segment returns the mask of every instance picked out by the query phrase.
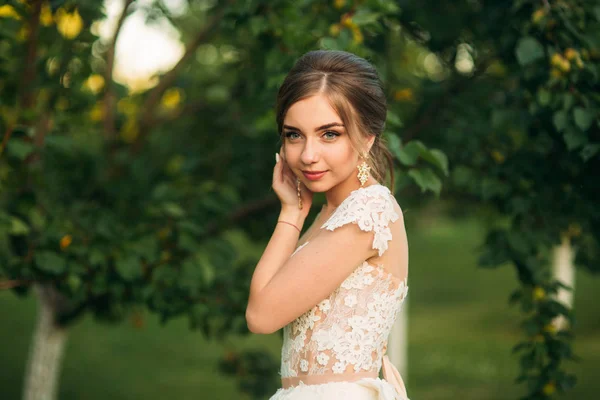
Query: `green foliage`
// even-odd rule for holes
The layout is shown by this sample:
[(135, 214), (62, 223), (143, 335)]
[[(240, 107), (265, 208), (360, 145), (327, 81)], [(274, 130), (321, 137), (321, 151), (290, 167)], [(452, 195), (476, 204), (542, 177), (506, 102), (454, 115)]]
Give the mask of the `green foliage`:
[[(527, 339), (517, 348), (521, 353), (521, 373), (517, 381), (526, 383), (526, 399), (545, 399), (557, 392), (565, 392), (575, 384), (575, 377), (564, 371), (563, 361), (573, 359), (570, 343), (571, 328), (556, 332), (549, 323), (560, 314), (572, 321), (572, 311), (552, 299), (560, 283), (552, 281), (549, 269), (551, 250), (565, 240), (576, 250), (576, 265), (598, 273), (600, 215), (597, 200), (600, 196), (600, 187), (592, 183), (600, 167), (600, 106), (598, 73), (600, 69), (598, 1), (546, 2), (519, 0), (507, 7), (506, 2), (438, 2), (434, 5), (405, 5), (401, 21), (414, 27), (409, 31), (424, 51), (433, 53), (441, 66), (441, 72), (427, 74), (440, 82), (430, 82), (427, 78), (412, 86), (421, 87), (419, 95), (428, 106), (407, 111), (406, 126), (413, 126), (411, 137), (419, 134), (430, 144), (444, 150), (453, 165), (446, 190), (464, 210), (481, 204), (492, 210), (498, 218), (489, 231), (482, 246), (479, 261), (482, 267), (491, 268), (509, 264), (514, 266), (522, 286), (512, 297), (513, 302), (520, 305), (525, 317), (523, 329)], [(458, 16), (447, 21), (433, 16), (434, 10), (451, 10)], [(414, 163), (416, 149), (400, 158)], [(473, 23), (460, 23), (467, 18)]]
[[(130, 10), (142, 10), (150, 23), (164, 19), (179, 31), (187, 49), (180, 63), (159, 77), (157, 85), (147, 84), (134, 90), (113, 80), (113, 41), (99, 38), (94, 27), (104, 16), (102, 2), (37, 0), (31, 2), (11, 1), (4, 7), (0, 25), (0, 278), (24, 296), (34, 284), (50, 285), (64, 298), (66, 306), (56, 310), (58, 321), (66, 327), (88, 313), (104, 321), (119, 322), (142, 306), (158, 314), (163, 322), (178, 316), (188, 316), (190, 327), (202, 331), (207, 337), (220, 339), (229, 334), (248, 333), (244, 315), (251, 272), (257, 260), (254, 248), (268, 237), (278, 210), (275, 196), (269, 193), (273, 153), (279, 147), (273, 108), (277, 88), (296, 59), (306, 51), (320, 48), (345, 49), (372, 60), (386, 80), (386, 40), (399, 26), (395, 19), (400, 11), (393, 1), (335, 2), (335, 6), (316, 1), (189, 2), (185, 13), (174, 13), (160, 1), (142, 3), (126, 2)], [(438, 150), (429, 150), (421, 141), (400, 146), (396, 132), (385, 133), (396, 146), (394, 152), (400, 156), (419, 147), (409, 175), (422, 189), (440, 193), (441, 181), (436, 172), (448, 174), (448, 159)], [(389, 126), (394, 130), (402, 125), (390, 106)], [(256, 393), (263, 389), (249, 382), (244, 390)], [(234, 226), (243, 239), (231, 235)], [(397, 166), (406, 165), (403, 155)]]
[(241, 392), (246, 393), (253, 399), (262, 399), (273, 394), (281, 384), (278, 376), (271, 373), (279, 367), (279, 360), (274, 360), (267, 352), (259, 350), (253, 349), (237, 352), (232, 351), (228, 352), (220, 362), (219, 368), (224, 374), (234, 376), (238, 378), (238, 386)]

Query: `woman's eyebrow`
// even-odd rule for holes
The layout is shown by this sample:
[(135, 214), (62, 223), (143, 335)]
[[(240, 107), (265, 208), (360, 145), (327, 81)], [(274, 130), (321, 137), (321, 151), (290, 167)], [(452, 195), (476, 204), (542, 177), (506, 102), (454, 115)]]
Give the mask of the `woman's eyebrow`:
[[(343, 127), (345, 126), (341, 123), (337, 122), (333, 122), (321, 126), (315, 129), (315, 133), (316, 132), (334, 127)], [(301, 132), (301, 130), (295, 127), (288, 125), (283, 125), (284, 128)]]

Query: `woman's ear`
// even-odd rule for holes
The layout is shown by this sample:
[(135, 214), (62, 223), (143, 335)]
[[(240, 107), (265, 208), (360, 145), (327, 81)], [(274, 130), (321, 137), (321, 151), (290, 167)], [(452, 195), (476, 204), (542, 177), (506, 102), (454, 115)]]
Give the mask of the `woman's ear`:
[(367, 143), (367, 153), (370, 152), (371, 149), (373, 145), (376, 138), (376, 136), (375, 135), (371, 135)]

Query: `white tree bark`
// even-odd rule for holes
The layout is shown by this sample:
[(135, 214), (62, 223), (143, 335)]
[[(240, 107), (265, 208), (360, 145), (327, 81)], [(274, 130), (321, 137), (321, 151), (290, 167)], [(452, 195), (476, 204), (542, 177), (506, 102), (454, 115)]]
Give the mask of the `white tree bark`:
[(407, 376), (408, 334), (408, 308), (407, 303), (409, 299), (408, 296), (404, 301), (403, 308), (393, 326), (390, 335), (388, 343), (388, 353), (390, 360), (396, 367), (400, 373), (405, 383), (407, 382)]
[(30, 347), (25, 376), (23, 395), (23, 400), (55, 400), (57, 396), (58, 383), (61, 367), (62, 358), (67, 337), (67, 329), (56, 324), (56, 315), (63, 302), (62, 296), (49, 286), (36, 285), (35, 290), (39, 303), (39, 308), (37, 322)]
[[(571, 246), (570, 241), (567, 237), (563, 237), (561, 245), (554, 248), (553, 261), (553, 271), (555, 279), (572, 288), (572, 290), (560, 289), (556, 299), (562, 303), (570, 309), (573, 307), (573, 296), (575, 288), (575, 270), (573, 262), (574, 258), (574, 253)], [(564, 328), (568, 322), (562, 315), (553, 321), (554, 325), (558, 329)]]

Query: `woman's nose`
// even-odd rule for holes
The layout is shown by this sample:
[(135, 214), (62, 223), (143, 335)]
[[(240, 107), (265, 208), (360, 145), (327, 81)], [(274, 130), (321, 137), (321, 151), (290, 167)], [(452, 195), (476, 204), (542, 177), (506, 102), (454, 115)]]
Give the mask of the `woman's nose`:
[(302, 162), (308, 165), (314, 163), (318, 158), (318, 150), (316, 145), (310, 143), (310, 141), (307, 141), (307, 143), (304, 148), (302, 152), (301, 157)]

